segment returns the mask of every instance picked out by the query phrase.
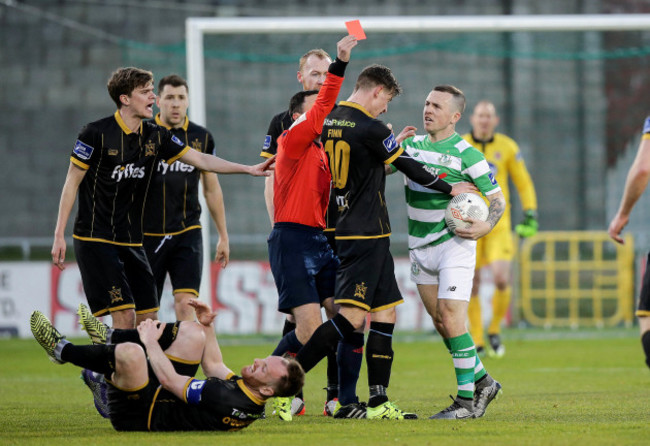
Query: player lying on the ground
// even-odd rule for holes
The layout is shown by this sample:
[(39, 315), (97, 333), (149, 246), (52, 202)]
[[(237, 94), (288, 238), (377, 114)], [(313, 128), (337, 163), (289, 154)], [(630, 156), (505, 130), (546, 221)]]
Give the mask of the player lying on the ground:
[[(105, 375), (109, 380), (108, 396), (111, 422), (116, 430), (144, 431), (201, 430), (240, 430), (263, 416), (265, 400), (272, 397), (294, 395), (304, 384), (304, 372), (295, 360), (278, 357), (257, 358), (251, 365), (242, 368), (240, 377), (234, 375), (224, 363), (214, 332), (213, 322), (215, 315), (205, 303), (193, 300), (192, 305), (196, 312), (199, 323), (187, 321), (175, 324), (167, 324), (151, 320), (144, 321), (136, 328), (141, 343), (121, 342), (134, 335), (127, 330), (109, 330), (109, 343), (78, 346), (67, 341), (41, 312), (33, 311), (30, 322), (33, 334), (53, 362), (61, 364), (67, 362)], [(168, 356), (184, 364), (200, 363), (207, 378), (203, 380), (178, 374)], [(88, 333), (95, 337), (102, 333)], [(121, 338), (119, 343), (115, 344), (116, 338)]]

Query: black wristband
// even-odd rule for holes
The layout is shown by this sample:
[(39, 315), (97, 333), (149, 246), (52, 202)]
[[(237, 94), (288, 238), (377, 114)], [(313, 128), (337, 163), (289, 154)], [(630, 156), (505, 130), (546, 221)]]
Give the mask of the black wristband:
[(344, 62), (337, 58), (330, 65), (328, 71), (331, 73), (340, 77), (344, 77), (345, 70), (347, 66), (348, 62)]

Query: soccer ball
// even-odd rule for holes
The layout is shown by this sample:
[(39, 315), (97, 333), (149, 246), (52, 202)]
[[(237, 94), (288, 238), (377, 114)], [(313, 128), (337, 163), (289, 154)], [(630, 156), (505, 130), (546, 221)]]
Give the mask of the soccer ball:
[(482, 197), (473, 193), (462, 193), (452, 198), (447, 207), (445, 213), (445, 221), (450, 230), (455, 233), (457, 228), (468, 228), (471, 224), (463, 220), (466, 218), (471, 218), (483, 221), (487, 219), (489, 212), (487, 205)]

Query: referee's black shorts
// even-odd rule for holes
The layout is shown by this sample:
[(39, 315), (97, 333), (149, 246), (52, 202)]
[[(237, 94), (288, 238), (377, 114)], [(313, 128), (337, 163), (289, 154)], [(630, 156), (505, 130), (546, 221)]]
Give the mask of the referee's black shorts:
[(279, 295), (278, 310), (289, 314), (293, 308), (310, 303), (322, 303), (325, 299), (334, 296), (334, 285), (339, 262), (328, 243), (326, 237), (321, 229), (294, 223), (276, 223), (268, 239), (269, 261)]

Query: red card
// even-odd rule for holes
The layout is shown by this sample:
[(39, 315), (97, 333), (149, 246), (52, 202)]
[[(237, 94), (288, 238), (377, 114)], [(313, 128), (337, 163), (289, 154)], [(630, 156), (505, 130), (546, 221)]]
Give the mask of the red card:
[(349, 33), (349, 34), (354, 36), (359, 40), (361, 40), (366, 39), (366, 35), (361, 25), (359, 20), (355, 20), (351, 21), (345, 22), (345, 24)]

